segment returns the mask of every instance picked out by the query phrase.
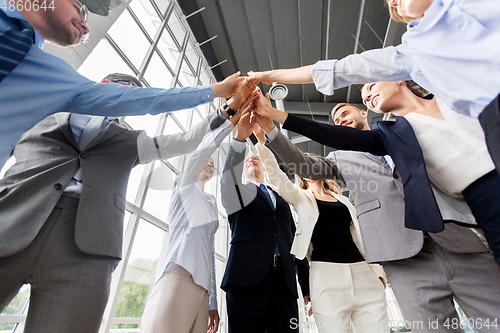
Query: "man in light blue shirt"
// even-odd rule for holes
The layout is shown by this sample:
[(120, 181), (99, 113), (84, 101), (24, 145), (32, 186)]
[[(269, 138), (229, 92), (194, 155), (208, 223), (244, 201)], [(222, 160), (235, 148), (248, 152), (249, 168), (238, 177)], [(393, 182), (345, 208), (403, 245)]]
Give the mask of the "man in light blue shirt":
[[(9, 6), (7, 0), (0, 0), (0, 5), (7, 1), (7, 6), (0, 6), (0, 37), (9, 30), (16, 32), (20, 23), (29, 24), (34, 30), (34, 42), (25, 56), (5, 78), (0, 81), (0, 168), (4, 164), (22, 134), (47, 116), (59, 112), (117, 116), (152, 114), (191, 108), (197, 105), (212, 101), (216, 97), (229, 97), (233, 93), (236, 78), (240, 74), (234, 74), (223, 81), (210, 86), (188, 87), (165, 89), (150, 88), (142, 89), (130, 86), (107, 85), (94, 82), (82, 76), (62, 59), (46, 53), (42, 50), (45, 40), (63, 46), (77, 45), (89, 30), (86, 23), (85, 8), (76, 0), (54, 0), (54, 10), (19, 11)], [(0, 47), (0, 72), (5, 62), (3, 58), (5, 51)]]
[[(89, 333), (98, 331), (109, 294), (111, 274), (122, 256), (123, 220), (125, 215), (127, 182), (131, 170), (135, 165), (182, 155), (194, 151), (207, 133), (223, 124), (230, 115), (222, 108), (219, 113), (213, 113), (186, 132), (150, 137), (143, 131), (131, 130), (115, 121), (110, 122), (105, 117), (60, 113), (47, 117), (22, 136), (14, 151), (16, 162), (0, 181), (0, 312), (7, 306), (23, 284), (31, 284), (30, 305), (25, 328), (29, 332), (74, 333)], [(245, 91), (242, 87), (243, 78), (239, 78), (235, 93), (228, 103), (229, 107), (236, 111), (252, 89), (252, 82)], [(117, 82), (108, 86), (133, 84), (141, 85), (135, 78), (123, 75), (119, 78), (114, 73), (114, 78), (106, 81)]]

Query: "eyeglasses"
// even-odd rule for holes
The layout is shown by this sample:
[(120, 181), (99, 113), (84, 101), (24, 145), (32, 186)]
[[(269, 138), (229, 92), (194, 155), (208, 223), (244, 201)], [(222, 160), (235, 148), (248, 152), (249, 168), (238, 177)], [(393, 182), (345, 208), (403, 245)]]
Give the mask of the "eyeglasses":
[(80, 18), (82, 23), (88, 23), (88, 10), (86, 6), (82, 4), (81, 5), (79, 11)]
[(122, 82), (127, 83), (128, 86), (137, 86), (137, 85), (134, 81), (125, 79), (113, 79), (109, 81), (113, 82), (118, 83)]
[[(80, 19), (82, 23), (87, 24), (88, 22), (88, 15), (89, 15), (87, 7), (85, 5), (78, 1), (79, 5), (80, 3), (79, 13)], [(81, 42), (82, 44), (86, 44), (88, 41), (89, 37), (89, 33), (82, 35)]]

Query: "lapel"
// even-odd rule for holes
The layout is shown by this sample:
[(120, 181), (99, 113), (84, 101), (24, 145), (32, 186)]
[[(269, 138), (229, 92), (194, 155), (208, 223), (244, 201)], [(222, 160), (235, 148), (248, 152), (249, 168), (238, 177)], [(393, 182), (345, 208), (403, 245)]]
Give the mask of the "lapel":
[(89, 143), (85, 150), (87, 150), (113, 137), (126, 130), (128, 130), (123, 126), (118, 123), (119, 122), (112, 120), (106, 127), (94, 140)]
[(368, 158), (376, 163), (381, 165), (390, 170), (378, 157), (379, 156), (374, 155), (370, 153), (363, 152), (362, 154), (366, 156)]
[[(271, 213), (275, 213), (274, 212), (269, 201), (267, 197), (260, 187), (254, 184), (257, 188), (257, 192), (262, 198), (265, 201), (267, 209), (269, 209)], [(276, 196), (276, 209), (277, 207), (278, 201)], [(268, 190), (270, 190), (269, 187)]]
[[(85, 150), (87, 150), (92, 147), (101, 143), (113, 137), (126, 130), (127, 129), (116, 121), (111, 121), (105, 129), (87, 146)], [(70, 119), (71, 113), (62, 112), (54, 115), (55, 119), (61, 130), (76, 149), (80, 152), (79, 144), (77, 143), (70, 125)]]
[(381, 122), (386, 128), (390, 130), (402, 139), (402, 141), (416, 153), (421, 156), (421, 149), (413, 129), (407, 120), (403, 117), (396, 117), (396, 122), (390, 121), (383, 121)]
[(71, 129), (70, 122), (70, 115), (72, 114), (65, 112), (60, 112), (62, 113), (58, 113), (54, 114), (54, 117), (60, 129), (64, 134), (73, 146), (79, 151), (80, 151), (79, 146)]

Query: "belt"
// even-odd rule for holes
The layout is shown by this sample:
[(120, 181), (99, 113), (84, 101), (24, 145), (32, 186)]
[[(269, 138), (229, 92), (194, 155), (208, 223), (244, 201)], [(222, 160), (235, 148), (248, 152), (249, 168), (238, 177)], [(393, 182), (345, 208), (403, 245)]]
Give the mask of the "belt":
[(275, 253), (273, 257), (273, 263), (274, 267), (277, 267), (280, 256), (281, 257), (280, 253)]

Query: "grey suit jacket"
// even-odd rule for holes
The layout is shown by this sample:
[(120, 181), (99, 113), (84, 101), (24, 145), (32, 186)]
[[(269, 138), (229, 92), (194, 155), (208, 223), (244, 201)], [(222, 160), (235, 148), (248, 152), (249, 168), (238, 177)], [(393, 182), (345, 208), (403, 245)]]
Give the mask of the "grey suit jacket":
[[(321, 179), (337, 177), (343, 181), (349, 189), (355, 205), (367, 262), (378, 262), (398, 260), (412, 257), (419, 253), (423, 245), (423, 235), (421, 231), (405, 228), (404, 223), (404, 205), (403, 184), (397, 170), (393, 171), (387, 167), (374, 155), (367, 153), (351, 151), (334, 151), (325, 158), (305, 155), (281, 133), (267, 146), (273, 151), (286, 163), (291, 172), (310, 179)], [(445, 231), (429, 235), (440, 245), (448, 251), (459, 253), (470, 253), (487, 252), (485, 246), (472, 230), (451, 223), (446, 225)]]
[[(16, 162), (7, 172), (4, 178), (0, 180), (0, 257), (9, 256), (20, 252), (32, 242), (53, 210), (61, 195), (80, 165), (82, 166), (82, 181), (84, 185), (78, 207), (75, 230), (75, 241), (81, 251), (90, 254), (121, 258), (126, 189), (131, 169), (139, 163), (137, 140), (142, 131), (130, 130), (116, 122), (111, 122), (82, 152), (75, 139), (69, 121), (70, 113), (60, 113), (46, 118), (24, 134), (14, 150)], [(205, 134), (223, 122), (215, 112), (188, 132), (156, 137), (161, 149), (168, 152), (170, 144), (173, 151), (169, 157), (192, 152), (198, 145)]]

